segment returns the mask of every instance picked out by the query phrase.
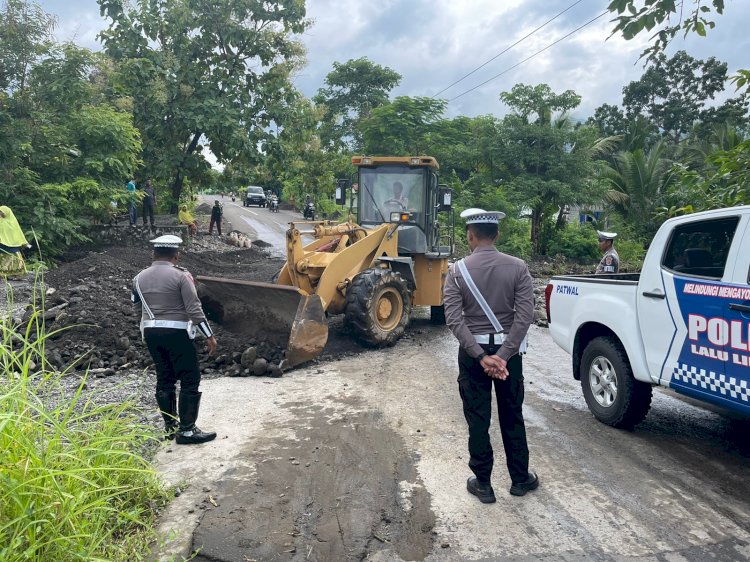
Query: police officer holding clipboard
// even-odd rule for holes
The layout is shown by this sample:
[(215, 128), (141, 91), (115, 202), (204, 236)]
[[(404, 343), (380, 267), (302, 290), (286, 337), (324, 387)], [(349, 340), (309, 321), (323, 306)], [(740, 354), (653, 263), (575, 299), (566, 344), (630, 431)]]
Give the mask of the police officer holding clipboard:
[[(154, 261), (150, 267), (140, 272), (133, 280), (132, 301), (142, 309), (141, 330), (144, 340), (155, 363), (157, 377), (156, 400), (164, 419), (167, 438), (176, 438), (177, 444), (198, 444), (213, 440), (217, 435), (213, 432), (204, 432), (195, 425), (198, 416), (201, 394), (198, 390), (201, 377), (194, 339), (198, 330), (207, 338), (209, 355), (213, 355), (217, 347), (217, 342), (203, 312), (192, 277), (188, 271), (176, 265), (182, 240), (179, 236), (165, 235), (152, 240)], [(179, 405), (177, 399), (176, 380), (180, 381)]]
[(458, 384), (469, 431), (469, 466), (475, 475), (467, 480), (467, 490), (484, 503), (496, 502), (491, 480), (494, 458), (489, 436), (493, 389), (497, 400), (500, 426), (508, 469), (512, 482), (510, 489), (512, 495), (521, 496), (538, 487), (538, 476), (528, 470), (529, 455), (522, 409), (524, 394), (521, 352), (526, 352), (526, 335), (533, 318), (534, 297), (532, 280), (527, 266), (522, 260), (499, 252), (494, 245), (499, 235), (498, 226), (504, 212), (468, 209), (460, 214), (466, 219), (467, 239), (472, 254), (451, 266), (445, 281), (444, 294), (446, 323), (460, 343), (458, 359), (459, 369)]

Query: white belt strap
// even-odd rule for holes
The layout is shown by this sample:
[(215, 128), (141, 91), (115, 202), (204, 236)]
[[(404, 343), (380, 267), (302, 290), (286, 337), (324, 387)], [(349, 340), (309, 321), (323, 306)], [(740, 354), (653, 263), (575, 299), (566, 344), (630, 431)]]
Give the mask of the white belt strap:
[(153, 320), (155, 319), (155, 315), (153, 314), (144, 297), (139, 285), (139, 274), (135, 278), (135, 289), (139, 296), (143, 307), (150, 319)]
[(490, 334), (474, 335), (474, 338), (477, 343), (485, 345), (490, 345), (490, 337), (493, 336), (494, 344), (500, 345), (504, 342), (505, 338), (505, 334), (499, 333), (494, 334)]
[(163, 320), (153, 319), (143, 320), (142, 324), (144, 328), (171, 328), (175, 329), (188, 330), (192, 326), (192, 322), (180, 321)]
[[(502, 344), (505, 339), (505, 335), (500, 333), (504, 332), (501, 324), (474, 282), (465, 264), (463, 259), (456, 262), (456, 264), (469, 289), (498, 334), (502, 336), (500, 341), (494, 340), (498, 343)], [(524, 338), (519, 347), (519, 353), (525, 353), (527, 349), (527, 337)], [(486, 344), (489, 344), (489, 335), (474, 336), (479, 344), (485, 343), (478, 338), (486, 338)]]

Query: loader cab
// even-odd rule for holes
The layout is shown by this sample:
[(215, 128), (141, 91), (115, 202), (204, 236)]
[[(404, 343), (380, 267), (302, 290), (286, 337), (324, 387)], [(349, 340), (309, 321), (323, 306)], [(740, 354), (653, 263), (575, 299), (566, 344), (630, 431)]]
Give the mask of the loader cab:
[(398, 223), (398, 250), (400, 255), (428, 254), (437, 257), (449, 257), (453, 248), (453, 217), (450, 204), (450, 191), (439, 185), (437, 172), (438, 164), (433, 157), (354, 157), (351, 162), (358, 167), (357, 211), (358, 223), (366, 228), (388, 223)]

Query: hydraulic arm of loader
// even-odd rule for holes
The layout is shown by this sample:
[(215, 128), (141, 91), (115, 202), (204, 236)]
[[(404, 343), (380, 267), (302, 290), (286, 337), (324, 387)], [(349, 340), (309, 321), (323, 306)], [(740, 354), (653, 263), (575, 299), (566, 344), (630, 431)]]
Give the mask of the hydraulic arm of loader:
[(199, 295), (209, 316), (229, 330), (246, 336), (254, 342), (265, 341), (284, 350), (284, 358), (280, 365), (282, 371), (317, 357), (324, 349), (328, 334), (326, 311), (336, 314), (344, 311), (346, 291), (354, 276), (372, 266), (377, 257), (397, 255), (397, 225), (383, 224), (372, 230), (366, 230), (350, 221), (339, 225), (324, 223), (301, 223), (301, 226), (312, 226), (313, 230), (304, 232), (315, 236), (315, 240), (304, 246), (302, 240), (302, 231), (292, 222), (287, 233), (287, 261), (274, 284), (197, 276)]

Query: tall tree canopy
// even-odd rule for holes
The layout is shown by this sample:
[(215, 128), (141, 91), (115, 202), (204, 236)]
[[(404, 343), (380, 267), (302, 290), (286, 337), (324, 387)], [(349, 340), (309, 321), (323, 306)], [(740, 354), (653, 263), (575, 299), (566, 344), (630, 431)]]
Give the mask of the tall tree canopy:
[(206, 145), (220, 161), (229, 161), (239, 156), (260, 155), (258, 149), (269, 136), (268, 127), (272, 122), (283, 121), (285, 101), (293, 92), (288, 80), (289, 74), (302, 55), (302, 48), (293, 38), (293, 34), (301, 33), (306, 26), (304, 0), (279, 0), (260, 3), (255, 0), (139, 0), (132, 5), (121, 0), (99, 0), (102, 14), (110, 20), (110, 25), (101, 35), (106, 51), (120, 66), (122, 89), (132, 96), (135, 120), (144, 137), (144, 160), (148, 174), (169, 179), (174, 206), (181, 195), (184, 179), (208, 167), (202, 149)]
[(325, 78), (326, 87), (319, 89), (314, 99), (315, 103), (325, 107), (321, 135), (324, 146), (355, 151), (361, 150), (363, 141), (358, 127), (362, 122), (370, 117), (373, 110), (388, 103), (390, 91), (400, 83), (401, 75), (389, 68), (377, 64), (364, 57), (350, 60), (345, 63), (334, 62), (333, 69)]
[(639, 114), (646, 115), (662, 132), (676, 143), (688, 134), (696, 122), (700, 121), (710, 129), (712, 125), (727, 121), (744, 122), (747, 111), (747, 101), (743, 95), (739, 98), (727, 101), (720, 108), (709, 108), (707, 103), (723, 90), (727, 77), (727, 65), (713, 57), (706, 60), (697, 60), (683, 51), (679, 51), (669, 59), (662, 53), (655, 55), (653, 63), (644, 73), (639, 80), (632, 82), (623, 88), (623, 104), (628, 117), (632, 118)]

